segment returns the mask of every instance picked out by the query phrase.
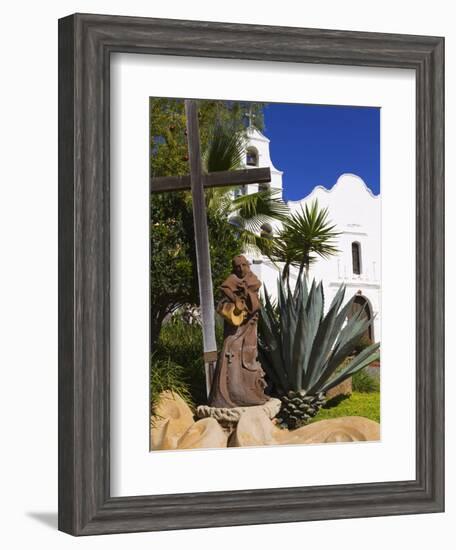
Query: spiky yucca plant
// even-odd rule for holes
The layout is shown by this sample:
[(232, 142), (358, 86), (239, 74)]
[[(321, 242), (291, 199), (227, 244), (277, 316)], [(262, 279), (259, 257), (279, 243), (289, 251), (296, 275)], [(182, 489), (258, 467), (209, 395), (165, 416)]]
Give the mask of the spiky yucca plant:
[(316, 414), (325, 401), (325, 393), (330, 389), (379, 358), (379, 343), (371, 344), (341, 367), (342, 363), (354, 352), (359, 341), (372, 321), (362, 317), (362, 309), (354, 317), (346, 318), (356, 296), (354, 296), (342, 307), (345, 295), (345, 285), (340, 286), (325, 316), (323, 284), (313, 281), (309, 290), (305, 277), (300, 276), (292, 292), (288, 280), (278, 280), (278, 305), (273, 305), (265, 288), (265, 302), (261, 311), (259, 322), (259, 352), (262, 365), (268, 376), (278, 397), (282, 399), (282, 407), (278, 419), (283, 426), (292, 429), (303, 425)]

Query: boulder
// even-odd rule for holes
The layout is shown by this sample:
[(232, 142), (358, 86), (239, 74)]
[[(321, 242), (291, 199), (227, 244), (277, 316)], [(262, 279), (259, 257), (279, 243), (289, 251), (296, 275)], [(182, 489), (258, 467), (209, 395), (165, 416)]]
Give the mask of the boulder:
[[(364, 417), (352, 416), (318, 421), (298, 429), (290, 431), (278, 428), (271, 418), (276, 412), (276, 403), (270, 402), (269, 407), (259, 406), (240, 408), (229, 412), (236, 412), (236, 421), (231, 420), (233, 428), (226, 429), (224, 417), (215, 419), (215, 411), (203, 410), (208, 416), (195, 422), (192, 411), (180, 396), (167, 391), (161, 394), (156, 409), (156, 415), (151, 418), (151, 431), (150, 440), (151, 450), (161, 450), (234, 447), (330, 443), (360, 441), (375, 441), (380, 439), (380, 424)], [(229, 432), (234, 429), (234, 431), (228, 440)]]
[(166, 450), (175, 449), (181, 436), (194, 424), (193, 412), (184, 400), (177, 394), (170, 391), (165, 391), (160, 394), (155, 411), (155, 415), (151, 417), (150, 446), (151, 450)]
[(259, 407), (253, 407), (245, 410), (241, 415), (234, 432), (230, 438), (229, 443), (229, 447), (261, 446), (278, 444), (274, 436), (281, 431), (271, 420), (266, 412)]
[(162, 419), (158, 420), (152, 415), (150, 426), (150, 450), (153, 451), (158, 450), (162, 450), (165, 438), (165, 436), (168, 426), (169, 422), (168, 418), (167, 420)]
[(362, 441), (376, 441), (380, 439), (380, 424), (367, 418), (354, 416), (323, 420), (313, 423), (293, 431), (281, 430), (275, 433), (275, 440), (280, 444), (300, 444), (323, 443)]
[(225, 431), (215, 419), (211, 418), (204, 418), (195, 423), (182, 435), (177, 444), (177, 449), (215, 448), (223, 448), (227, 447), (227, 435)]
[(352, 394), (352, 377), (349, 377), (332, 388), (326, 392), (326, 402), (340, 395), (347, 395), (347, 396)]
[(363, 417), (344, 417), (319, 421), (292, 431), (278, 428), (268, 417), (264, 412), (256, 408), (251, 409), (242, 414), (237, 426), (236, 430), (230, 438), (229, 445), (235, 447), (272, 445), (284, 445), (347, 442), (360, 441), (375, 441), (380, 439), (380, 425), (376, 422)]

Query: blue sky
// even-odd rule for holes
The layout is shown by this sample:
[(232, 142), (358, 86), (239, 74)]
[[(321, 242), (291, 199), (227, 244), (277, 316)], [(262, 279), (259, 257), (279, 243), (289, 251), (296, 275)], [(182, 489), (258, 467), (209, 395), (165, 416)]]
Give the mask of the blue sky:
[(352, 173), (361, 177), (374, 194), (380, 193), (380, 109), (372, 107), (331, 106), (269, 103), (264, 107), (265, 135), (271, 140), (270, 147), (271, 158), (275, 167), (284, 172), (283, 178), (284, 198), (288, 200), (296, 200), (305, 196), (318, 184), (330, 189), (342, 173)]

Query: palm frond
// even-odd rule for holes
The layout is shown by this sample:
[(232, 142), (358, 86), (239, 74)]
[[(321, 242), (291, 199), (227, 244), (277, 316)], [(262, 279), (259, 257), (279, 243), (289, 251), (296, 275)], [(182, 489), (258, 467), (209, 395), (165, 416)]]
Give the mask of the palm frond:
[(266, 255), (271, 245), (271, 239), (258, 234), (254, 231), (252, 231), (244, 225), (244, 219), (235, 217), (229, 220), (231, 224), (235, 226), (242, 247), (245, 253), (253, 255), (264, 254)]
[(208, 146), (203, 155), (203, 165), (206, 172), (211, 172), (235, 170), (241, 166), (245, 152), (245, 139), (243, 135), (230, 128), (219, 125), (214, 128), (209, 141)]
[(230, 216), (232, 199), (232, 195), (237, 186), (229, 186), (227, 187), (220, 187), (208, 188), (205, 190), (206, 204), (207, 208), (218, 215), (223, 218), (227, 218)]
[(271, 238), (263, 233), (264, 225), (273, 223), (277, 220), (281, 220), (285, 219), (288, 212), (288, 207), (280, 197), (280, 190), (274, 189), (268, 189), (254, 193), (240, 196), (230, 200), (227, 210), (229, 216), (229, 220), (238, 230), (239, 236), (246, 253), (259, 254), (267, 254), (272, 245)]
[(337, 238), (341, 233), (336, 230), (336, 226), (329, 221), (329, 213), (327, 208), (319, 208), (316, 199), (311, 205), (307, 204), (298, 211), (285, 218), (282, 229), (276, 237), (274, 246), (270, 250), (270, 260), (277, 262), (284, 262), (286, 266), (293, 266), (299, 268), (302, 272), (303, 266), (307, 268), (319, 258), (327, 258), (340, 252), (337, 247)]
[(270, 188), (253, 193), (239, 196), (233, 200), (231, 210), (247, 220), (252, 219), (258, 216), (263, 216), (270, 221), (275, 220), (286, 220), (289, 213), (289, 208), (281, 197), (280, 189)]

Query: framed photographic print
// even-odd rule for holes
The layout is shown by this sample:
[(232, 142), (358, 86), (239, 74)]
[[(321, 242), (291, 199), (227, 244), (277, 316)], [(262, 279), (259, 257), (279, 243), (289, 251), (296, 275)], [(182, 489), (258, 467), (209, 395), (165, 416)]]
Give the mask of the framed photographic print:
[(443, 38), (78, 14), (59, 20), (59, 529), (74, 535), (129, 532), (443, 511), (444, 466), (443, 447), (443, 310), (444, 300), (443, 195), (444, 173)]

